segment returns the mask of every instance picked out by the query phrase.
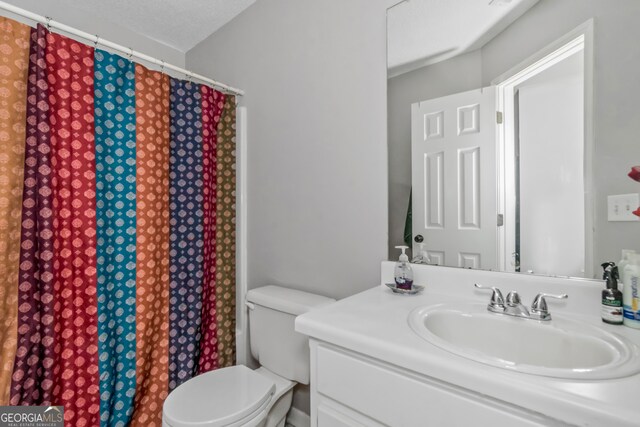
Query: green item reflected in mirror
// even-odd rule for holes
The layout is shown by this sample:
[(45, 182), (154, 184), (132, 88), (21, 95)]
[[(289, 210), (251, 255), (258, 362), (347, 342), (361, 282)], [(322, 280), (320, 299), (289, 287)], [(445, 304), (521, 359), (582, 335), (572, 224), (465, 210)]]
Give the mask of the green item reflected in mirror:
[(412, 194), (410, 190), (408, 206), (406, 215), (404, 231), (404, 243), (410, 248), (412, 248)]

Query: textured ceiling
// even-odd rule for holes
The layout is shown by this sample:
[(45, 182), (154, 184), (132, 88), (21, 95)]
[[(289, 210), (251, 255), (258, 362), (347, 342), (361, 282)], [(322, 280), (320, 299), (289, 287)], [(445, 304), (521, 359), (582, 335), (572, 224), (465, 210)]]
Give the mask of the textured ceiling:
[[(98, 16), (103, 19), (133, 30), (143, 35), (184, 52), (188, 51), (232, 19), (257, 0), (40, 0), (54, 3), (62, 8), (75, 8)], [(19, 2), (11, 1), (19, 6)], [(64, 22), (64, 18), (59, 19)]]
[(390, 9), (388, 13), (388, 60), (389, 76), (391, 77), (480, 48), (498, 34), (535, 4), (539, 0), (408, 0)]

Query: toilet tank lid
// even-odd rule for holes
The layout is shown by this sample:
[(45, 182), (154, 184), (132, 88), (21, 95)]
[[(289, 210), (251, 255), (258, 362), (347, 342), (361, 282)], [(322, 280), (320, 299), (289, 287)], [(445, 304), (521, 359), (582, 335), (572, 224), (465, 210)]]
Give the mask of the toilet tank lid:
[(300, 315), (309, 311), (309, 310), (335, 302), (334, 299), (310, 293), (282, 287), (271, 285), (250, 290), (247, 294), (247, 301), (251, 303), (293, 315)]

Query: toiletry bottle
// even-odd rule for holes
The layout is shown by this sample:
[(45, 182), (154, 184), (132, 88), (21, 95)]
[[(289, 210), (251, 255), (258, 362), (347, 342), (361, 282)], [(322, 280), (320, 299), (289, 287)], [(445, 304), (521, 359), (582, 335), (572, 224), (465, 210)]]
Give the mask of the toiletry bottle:
[(618, 265), (618, 269), (620, 277), (619, 284), (619, 289), (623, 290), (627, 280), (625, 269), (629, 262), (630, 255), (635, 254), (635, 250), (623, 249), (622, 252), (622, 258)]
[(401, 249), (402, 253), (399, 258), (399, 261), (395, 264), (394, 275), (396, 286), (399, 289), (407, 290), (411, 290), (413, 282), (413, 273), (409, 261), (408, 257), (405, 252), (408, 247), (406, 246), (396, 246), (397, 249)]
[(602, 290), (601, 315), (603, 322), (610, 324), (619, 325), (623, 324), (623, 296), (618, 287), (618, 268), (613, 261), (601, 264), (604, 270), (603, 278), (606, 283), (606, 289)]
[(630, 254), (628, 257), (628, 263), (625, 268), (625, 275), (627, 282), (624, 287), (623, 297), (624, 317), (623, 321), (625, 326), (640, 329), (640, 297), (639, 293), (640, 283), (640, 254)]

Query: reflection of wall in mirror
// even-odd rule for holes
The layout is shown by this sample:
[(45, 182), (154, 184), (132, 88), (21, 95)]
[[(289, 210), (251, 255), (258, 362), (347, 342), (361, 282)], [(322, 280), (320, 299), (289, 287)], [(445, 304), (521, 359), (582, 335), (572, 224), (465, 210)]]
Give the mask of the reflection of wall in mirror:
[(521, 271), (579, 277), (583, 277), (585, 270), (585, 244), (584, 121), (584, 54), (580, 51), (529, 80), (518, 88), (519, 143), (520, 231), (519, 258)]
[[(618, 260), (622, 248), (640, 249), (637, 223), (607, 223), (606, 195), (638, 192), (625, 174), (640, 156), (640, 145), (636, 141), (640, 131), (639, 111), (637, 106), (640, 95), (640, 43), (630, 42), (640, 40), (640, 0), (616, 0), (614, 8), (608, 0), (540, 0), (528, 12), (479, 50), (390, 79), (388, 90), (389, 137), (390, 247), (402, 241), (402, 228), (397, 224), (403, 224), (411, 178), (410, 170), (403, 173), (410, 164), (410, 105), (415, 102), (489, 85), (492, 80), (593, 17), (595, 22), (594, 41), (594, 132), (595, 234), (594, 261)], [(411, 82), (429, 82), (412, 92), (409, 88)]]

